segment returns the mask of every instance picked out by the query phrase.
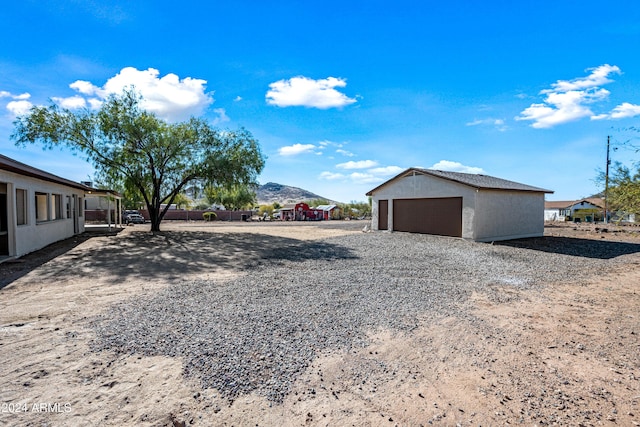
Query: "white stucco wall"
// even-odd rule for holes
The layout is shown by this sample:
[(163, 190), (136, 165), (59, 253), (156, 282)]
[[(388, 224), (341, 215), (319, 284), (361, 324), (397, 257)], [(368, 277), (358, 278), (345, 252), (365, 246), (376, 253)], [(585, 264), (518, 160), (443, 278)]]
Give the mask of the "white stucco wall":
[(416, 174), (412, 176), (403, 177), (391, 182), (372, 193), (372, 230), (378, 230), (378, 200), (389, 200), (388, 209), (388, 230), (393, 230), (393, 199), (429, 198), (463, 197), (462, 214), (462, 238), (473, 239), (474, 217), (474, 209), (476, 192), (474, 188), (451, 181), (428, 175)]
[(560, 209), (545, 209), (544, 212), (544, 220), (547, 221), (565, 221), (565, 217), (564, 215), (560, 215)]
[[(67, 195), (73, 204), (73, 194), (77, 197), (79, 206), (83, 203), (84, 191), (71, 187), (21, 175), (11, 172), (0, 170), (0, 182), (7, 184), (7, 208), (9, 243), (9, 256), (21, 256), (42, 248), (49, 244), (74, 236), (73, 206), (71, 210), (71, 217), (67, 219)], [(53, 194), (61, 195), (62, 211), (62, 218), (53, 220), (36, 222), (36, 209), (35, 202), (36, 192), (46, 194), (49, 198)], [(16, 225), (16, 189), (26, 190), (27, 210), (27, 223), (23, 225)], [(84, 232), (84, 215), (78, 218), (78, 233)], [(55, 217), (53, 203), (49, 204), (49, 218)]]
[(476, 218), (474, 240), (479, 241), (493, 241), (542, 236), (544, 232), (544, 193), (513, 191), (479, 190), (476, 200)]

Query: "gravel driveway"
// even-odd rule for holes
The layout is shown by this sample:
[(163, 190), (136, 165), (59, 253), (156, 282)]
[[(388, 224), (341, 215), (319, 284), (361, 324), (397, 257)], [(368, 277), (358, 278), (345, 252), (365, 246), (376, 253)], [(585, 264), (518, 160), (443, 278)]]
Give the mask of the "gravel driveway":
[[(122, 354), (160, 355), (183, 358), (185, 374), (200, 381), (204, 387), (217, 389), (229, 402), (255, 391), (274, 403), (283, 402), (296, 378), (320, 355), (367, 346), (369, 333), (384, 330), (406, 333), (437, 318), (454, 315), (474, 322), (479, 330), (490, 327), (474, 316), (469, 300), (472, 294), (482, 294), (491, 301), (508, 302), (513, 289), (542, 290), (546, 284), (579, 280), (598, 271), (605, 271), (619, 263), (620, 255), (635, 252), (638, 246), (612, 242), (592, 250), (581, 246), (580, 241), (545, 240), (545, 247), (536, 247), (535, 241), (519, 248), (517, 244), (483, 244), (433, 236), (399, 233), (364, 233), (335, 237), (293, 246), (274, 241), (274, 246), (248, 258), (243, 268), (247, 273), (232, 281), (203, 280), (176, 284), (158, 292), (120, 303), (91, 323), (98, 337), (90, 344), (94, 351), (109, 350)], [(233, 251), (234, 247), (223, 244), (215, 249), (220, 252)], [(590, 256), (568, 255), (588, 251)]]

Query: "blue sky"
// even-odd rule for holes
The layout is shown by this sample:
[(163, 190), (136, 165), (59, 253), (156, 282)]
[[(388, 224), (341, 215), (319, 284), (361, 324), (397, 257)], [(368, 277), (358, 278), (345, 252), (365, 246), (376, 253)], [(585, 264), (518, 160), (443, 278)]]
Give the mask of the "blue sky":
[(64, 151), (43, 151), (38, 145), (18, 149), (10, 139), (15, 117), (30, 106), (56, 102), (69, 108), (95, 108), (107, 95), (133, 83), (143, 94), (148, 109), (172, 122), (194, 115), (205, 117), (221, 128), (246, 127), (259, 140), (268, 162), (258, 181), (294, 185), (338, 201), (365, 200), (367, 191), (411, 166), (487, 174), (553, 190), (548, 200), (572, 200), (599, 192), (593, 178), (605, 165), (607, 134), (612, 136), (612, 159), (630, 165), (640, 157), (628, 144), (640, 145), (639, 134), (628, 128), (640, 125), (640, 4), (636, 1), (548, 1), (526, 2), (494, 1), (282, 1), (169, 1), (23, 0), (4, 5), (0, 18), (0, 153), (69, 179), (90, 181), (94, 169), (84, 161)]

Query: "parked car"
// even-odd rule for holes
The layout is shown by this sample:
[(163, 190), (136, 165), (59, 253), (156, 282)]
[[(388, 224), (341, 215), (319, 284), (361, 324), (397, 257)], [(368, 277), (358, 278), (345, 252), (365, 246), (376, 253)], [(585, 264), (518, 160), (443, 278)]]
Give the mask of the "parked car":
[(138, 214), (132, 214), (134, 213), (126, 215), (124, 221), (127, 225), (130, 224), (143, 224), (145, 223), (145, 219), (142, 215)]
[(122, 221), (127, 224), (127, 220), (130, 215), (140, 215), (140, 212), (137, 210), (124, 210), (122, 214)]

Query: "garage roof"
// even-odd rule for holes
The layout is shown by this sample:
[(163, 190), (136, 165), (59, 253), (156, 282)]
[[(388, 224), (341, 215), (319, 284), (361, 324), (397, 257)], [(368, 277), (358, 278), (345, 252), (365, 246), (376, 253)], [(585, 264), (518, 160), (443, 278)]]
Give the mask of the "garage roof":
[(456, 182), (479, 189), (534, 192), (553, 193), (553, 191), (511, 181), (486, 175), (444, 171), (418, 168), (410, 168), (370, 191), (365, 195), (370, 196), (377, 190), (391, 182), (407, 176), (418, 175), (429, 175)]

